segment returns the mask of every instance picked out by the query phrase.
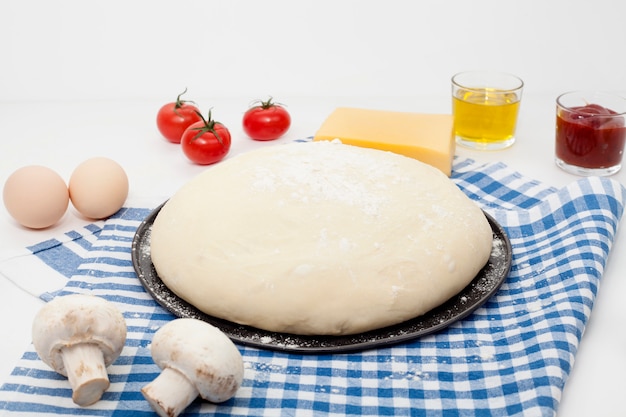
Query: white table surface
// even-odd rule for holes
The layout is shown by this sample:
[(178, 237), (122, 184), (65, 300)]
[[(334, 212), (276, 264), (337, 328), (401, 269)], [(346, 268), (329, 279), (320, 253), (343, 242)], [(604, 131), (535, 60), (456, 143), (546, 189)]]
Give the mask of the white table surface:
[[(55, 170), (67, 181), (74, 167), (84, 160), (94, 156), (106, 156), (118, 161), (125, 169), (130, 179), (130, 191), (126, 206), (153, 207), (170, 196), (185, 182), (207, 168), (189, 163), (177, 145), (167, 142), (157, 131), (155, 121), (156, 111), (165, 102), (133, 101), (55, 102), (0, 102), (0, 184), (18, 167), (33, 164), (45, 165)], [(626, 304), (623, 299), (626, 292), (626, 255), (626, 235), (620, 230), (615, 241), (592, 314), (578, 351), (575, 364), (565, 387), (558, 417), (626, 416), (624, 396), (626, 365)], [(285, 137), (273, 142), (256, 142), (246, 137), (241, 128), (241, 118), (252, 98), (194, 98), (205, 114), (211, 107), (214, 118), (228, 126), (234, 139), (229, 156), (251, 149), (313, 135), (326, 116), (337, 106), (346, 106), (430, 113), (450, 113), (449, 97), (443, 95), (435, 97), (398, 97), (340, 98), (275, 97), (276, 101), (285, 103), (292, 116), (292, 125)], [(523, 174), (560, 188), (578, 177), (561, 172), (553, 162), (554, 134), (554, 96), (526, 94), (522, 103), (516, 144), (507, 150), (492, 152), (480, 152), (457, 148), (457, 155), (472, 158), (480, 162), (502, 161)], [(43, 303), (0, 275), (0, 329), (4, 335), (0, 347), (0, 383), (5, 380), (30, 342), (30, 330), (33, 317)], [(57, 225), (45, 230), (32, 231), (15, 224), (2, 205), (0, 211), (0, 254), (36, 243), (88, 223), (71, 209)], [(626, 185), (626, 169), (611, 177)]]

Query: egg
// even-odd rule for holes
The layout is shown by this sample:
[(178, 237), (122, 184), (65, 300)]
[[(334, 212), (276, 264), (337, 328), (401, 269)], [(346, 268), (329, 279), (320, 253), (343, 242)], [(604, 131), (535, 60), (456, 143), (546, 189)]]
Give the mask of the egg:
[(77, 211), (84, 216), (91, 219), (104, 219), (117, 212), (124, 204), (128, 195), (129, 183), (127, 175), (121, 165), (111, 159), (104, 157), (96, 157), (87, 160), (78, 165), (72, 173), (69, 182), (69, 193), (72, 204)]
[(62, 177), (52, 169), (37, 164), (20, 168), (11, 174), (5, 182), (3, 190), (3, 201), (8, 213), (20, 224), (31, 229), (41, 229), (49, 227), (58, 222), (64, 216), (69, 204), (69, 194), (67, 185)]

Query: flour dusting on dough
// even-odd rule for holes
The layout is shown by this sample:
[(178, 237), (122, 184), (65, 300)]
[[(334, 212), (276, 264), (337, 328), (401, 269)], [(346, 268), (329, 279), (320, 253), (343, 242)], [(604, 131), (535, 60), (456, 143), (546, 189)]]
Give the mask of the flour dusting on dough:
[(153, 224), (150, 251), (158, 275), (173, 293), (211, 316), (269, 331), (302, 335), (350, 335), (397, 324), (422, 315), (445, 302), (468, 285), (489, 259), (492, 243), (492, 230), (483, 213), (451, 180), (437, 169), (410, 158), (387, 152), (327, 142), (315, 142), (270, 146), (223, 161), (185, 184), (162, 208)]

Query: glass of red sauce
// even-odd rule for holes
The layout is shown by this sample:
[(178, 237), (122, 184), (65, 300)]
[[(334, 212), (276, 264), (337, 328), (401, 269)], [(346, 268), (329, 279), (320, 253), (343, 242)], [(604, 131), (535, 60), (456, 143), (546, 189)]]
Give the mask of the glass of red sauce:
[(556, 132), (555, 161), (558, 166), (569, 173), (585, 176), (608, 176), (616, 173), (621, 169), (626, 135), (626, 98), (610, 93), (575, 91), (562, 94), (557, 99)]

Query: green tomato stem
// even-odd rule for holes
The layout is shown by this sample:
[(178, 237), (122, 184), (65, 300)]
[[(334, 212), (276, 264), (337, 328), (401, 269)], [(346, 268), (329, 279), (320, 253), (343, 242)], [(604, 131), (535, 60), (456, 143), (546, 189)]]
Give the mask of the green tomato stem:
[(211, 110), (209, 110), (207, 119), (198, 111), (195, 111), (201, 119), (204, 125), (201, 127), (194, 128), (194, 130), (198, 130), (198, 132), (192, 139), (192, 141), (197, 139), (206, 133), (212, 133), (217, 139), (220, 144), (224, 147), (224, 144), (219, 134), (215, 129), (215, 124), (222, 124), (212, 119)]

